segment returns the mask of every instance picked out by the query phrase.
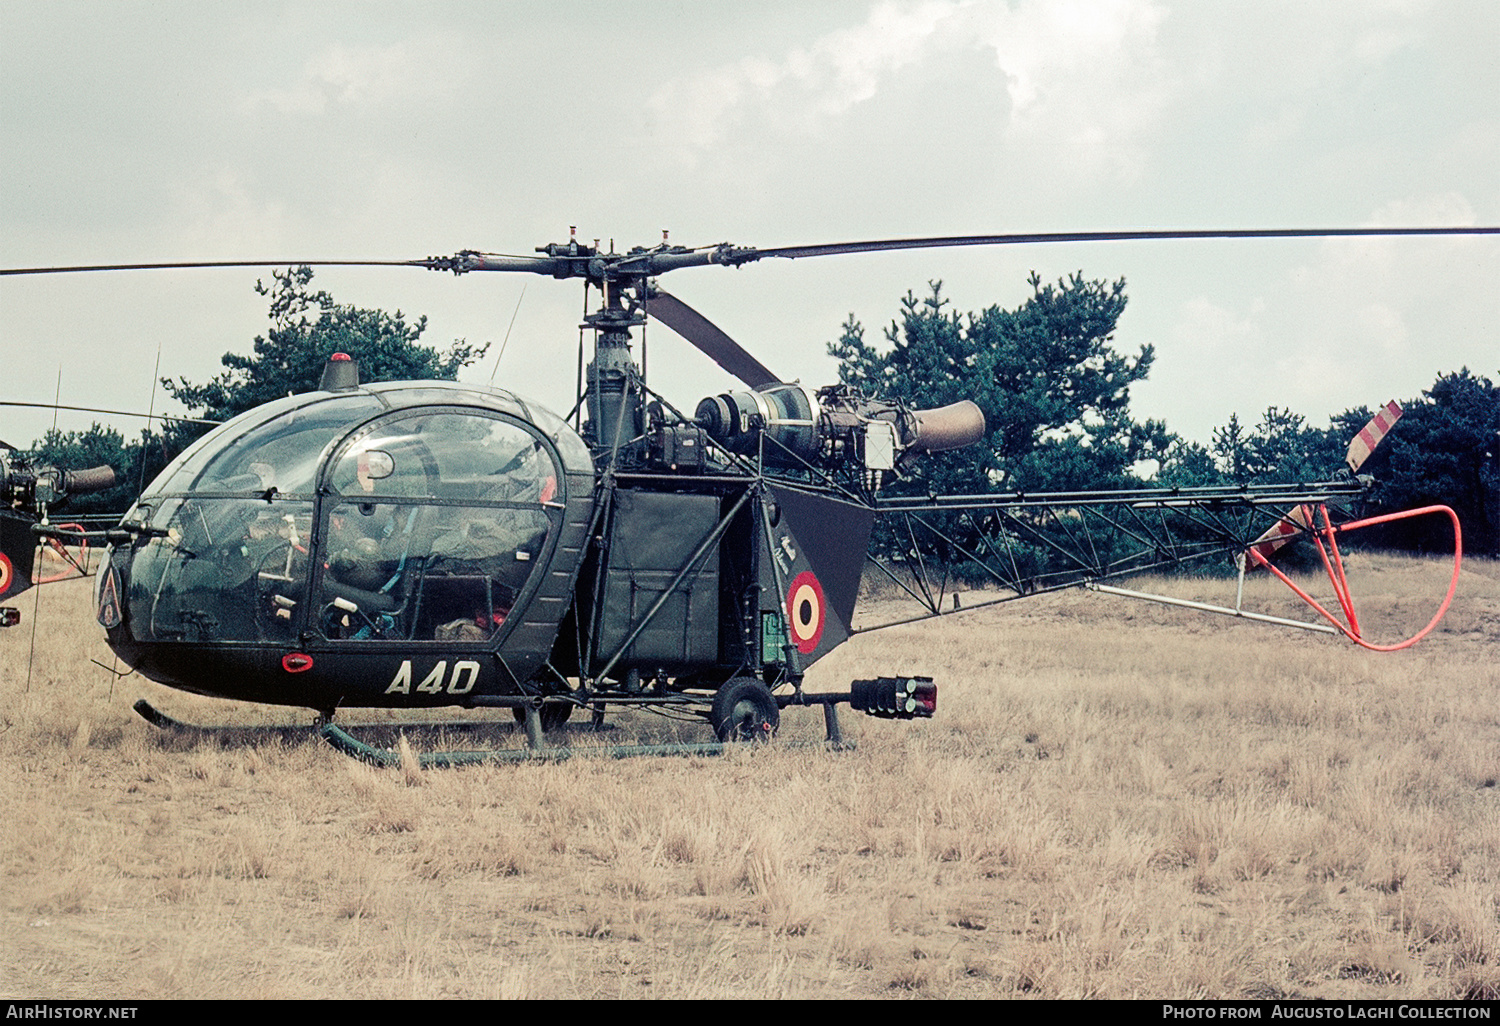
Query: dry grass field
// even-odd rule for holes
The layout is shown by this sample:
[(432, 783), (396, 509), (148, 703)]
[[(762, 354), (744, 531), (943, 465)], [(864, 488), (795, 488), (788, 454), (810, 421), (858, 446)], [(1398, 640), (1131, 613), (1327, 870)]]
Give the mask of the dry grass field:
[[(299, 714), (194, 698), (93, 666), (111, 659), (90, 617), (87, 583), (42, 588), (34, 669), (26, 671), (34, 593), (22, 597), (23, 625), (0, 632), (0, 994), (6, 997), (712, 998), (839, 997), (1497, 998), (1500, 984), (1500, 565), (1471, 560), (1445, 625), (1412, 651), (1377, 656), (1331, 638), (1073, 591), (862, 637), (815, 667), (809, 690), (834, 690), (855, 676), (924, 671), (941, 682), (936, 719), (900, 724), (843, 714), (852, 753), (772, 746), (718, 758), (602, 760), (406, 772), (361, 766), (302, 733), (169, 736), (141, 722), (129, 708), (142, 695), (170, 714), (201, 723), (292, 723)], [(1425, 622), (1447, 576), (1442, 563), (1357, 556), (1352, 567), (1364, 617), (1389, 631)], [(642, 715), (615, 718), (610, 741), (710, 736), (706, 730)], [(1175, 579), (1149, 586), (1232, 603), (1232, 584)], [(817, 710), (788, 710), (782, 737), (821, 737)], [(1290, 615), (1280, 584), (1259, 580), (1249, 590), (1258, 609)], [(521, 739), (508, 722), (486, 740), (514, 748)], [(572, 746), (598, 743), (583, 726), (561, 735)]]

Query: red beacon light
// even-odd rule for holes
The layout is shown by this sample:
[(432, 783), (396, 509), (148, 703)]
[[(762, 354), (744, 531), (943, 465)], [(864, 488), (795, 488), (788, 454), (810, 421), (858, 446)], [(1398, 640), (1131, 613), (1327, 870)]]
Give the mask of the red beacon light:
[(358, 362), (352, 359), (347, 353), (335, 352), (329, 358), (325, 365), (320, 382), (320, 389), (327, 391), (349, 391), (357, 389), (360, 383), (359, 378)]

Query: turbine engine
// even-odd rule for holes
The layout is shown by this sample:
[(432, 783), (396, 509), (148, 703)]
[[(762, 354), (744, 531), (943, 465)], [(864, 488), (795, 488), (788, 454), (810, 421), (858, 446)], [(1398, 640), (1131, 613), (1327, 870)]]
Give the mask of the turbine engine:
[(964, 447), (981, 439), (986, 431), (983, 412), (969, 399), (939, 409), (913, 410), (901, 403), (868, 398), (841, 384), (814, 390), (802, 385), (777, 383), (752, 390), (721, 393), (701, 400), (695, 412), (695, 420), (721, 447), (742, 455), (759, 455), (766, 464), (782, 468), (838, 467), (877, 472), (897, 471), (916, 456)]

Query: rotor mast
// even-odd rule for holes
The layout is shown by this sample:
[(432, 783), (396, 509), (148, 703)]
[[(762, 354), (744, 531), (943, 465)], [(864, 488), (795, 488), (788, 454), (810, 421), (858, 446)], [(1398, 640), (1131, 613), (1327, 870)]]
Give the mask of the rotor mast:
[(594, 357), (587, 366), (585, 393), (588, 415), (583, 434), (597, 450), (615, 452), (643, 434), (645, 427), (644, 404), (644, 383), (631, 349), (631, 327), (644, 326), (646, 318), (637, 301), (627, 303), (627, 291), (633, 287), (638, 290), (644, 286), (644, 279), (623, 281), (612, 275), (597, 279), (602, 296), (601, 307), (584, 317), (581, 327), (594, 331)]
[(536, 247), (537, 257), (492, 256), (465, 251), (452, 258), (429, 258), (434, 269), (447, 269), (459, 274), (472, 270), (529, 271), (562, 279), (580, 277), (602, 295), (599, 309), (585, 315), (580, 326), (594, 333), (594, 354), (586, 369), (584, 392), (579, 401), (586, 404), (587, 418), (583, 433), (597, 454), (617, 454), (646, 432), (645, 389), (641, 370), (631, 350), (631, 329), (646, 324), (645, 305), (651, 275), (667, 268), (659, 258), (694, 258), (702, 254), (680, 247), (670, 247), (665, 240), (654, 249), (637, 248), (626, 254), (602, 253), (598, 247), (579, 243), (575, 227), (570, 227), (569, 242)]

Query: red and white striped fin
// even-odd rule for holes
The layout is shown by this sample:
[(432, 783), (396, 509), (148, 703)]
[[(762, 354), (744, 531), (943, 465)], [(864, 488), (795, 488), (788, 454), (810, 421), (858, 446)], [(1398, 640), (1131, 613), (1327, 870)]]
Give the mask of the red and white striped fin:
[[(1254, 541), (1249, 548), (1268, 561), (1275, 552), (1309, 527), (1306, 506), (1297, 506), (1292, 509), (1285, 518), (1279, 521)], [(1252, 561), (1252, 566), (1259, 566), (1258, 562)]]
[(1403, 409), (1394, 399), (1376, 413), (1369, 423), (1356, 435), (1349, 445), (1346, 456), (1346, 462), (1351, 472), (1357, 472), (1402, 415)]

